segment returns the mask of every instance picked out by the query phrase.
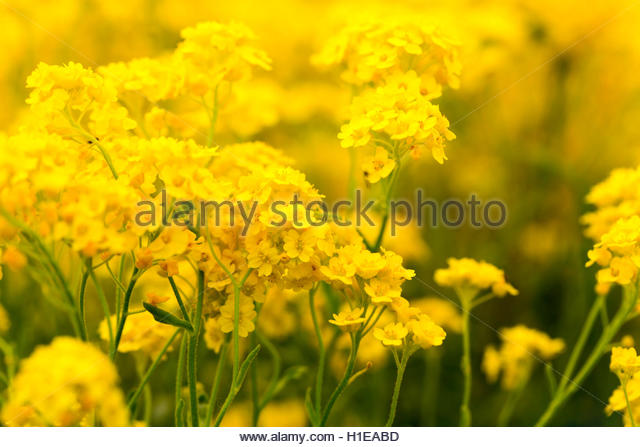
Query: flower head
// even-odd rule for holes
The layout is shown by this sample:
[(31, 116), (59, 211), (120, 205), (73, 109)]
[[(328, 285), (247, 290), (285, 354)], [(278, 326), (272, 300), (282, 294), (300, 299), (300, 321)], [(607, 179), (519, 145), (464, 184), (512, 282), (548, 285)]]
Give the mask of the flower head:
[(337, 314), (333, 314), (333, 319), (329, 320), (330, 323), (338, 327), (344, 331), (349, 332), (353, 332), (359, 328), (365, 321), (362, 308), (356, 308), (354, 309), (342, 311)]

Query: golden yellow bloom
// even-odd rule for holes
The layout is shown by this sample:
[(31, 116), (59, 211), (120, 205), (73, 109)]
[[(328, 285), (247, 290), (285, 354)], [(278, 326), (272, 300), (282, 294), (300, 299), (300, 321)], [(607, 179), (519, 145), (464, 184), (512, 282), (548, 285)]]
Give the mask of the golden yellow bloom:
[(367, 181), (372, 184), (378, 182), (382, 179), (388, 177), (396, 166), (396, 162), (391, 158), (390, 158), (388, 153), (384, 148), (377, 146), (374, 155), (366, 158), (362, 165), (362, 170)]
[(634, 338), (630, 335), (627, 334), (622, 337), (621, 342), (620, 342), (623, 347), (630, 348), (634, 347), (635, 343)]
[(26, 256), (22, 253), (14, 246), (10, 245), (5, 248), (1, 253), (1, 263), (5, 265), (14, 271), (20, 270), (27, 264), (27, 260)]
[(616, 374), (620, 378), (622, 382), (626, 381), (636, 373), (640, 371), (640, 356), (638, 356), (635, 348), (613, 347), (611, 353), (610, 370)]
[(586, 201), (595, 206), (596, 210), (582, 215), (581, 222), (587, 226), (585, 233), (591, 239), (598, 241), (619, 219), (630, 217), (640, 212), (640, 195), (639, 191), (640, 179), (640, 168), (623, 168), (613, 170), (607, 179), (594, 186), (586, 197)]
[(406, 336), (408, 335), (409, 331), (405, 325), (401, 323), (390, 323), (382, 328), (375, 328), (373, 333), (374, 337), (381, 341), (383, 345), (388, 346), (401, 346)]
[(412, 301), (413, 305), (429, 316), (436, 324), (448, 330), (456, 333), (460, 333), (462, 329), (462, 317), (458, 308), (451, 301), (436, 297), (428, 297)]
[(432, 98), (440, 95), (442, 86), (447, 84), (454, 88), (458, 87), (460, 67), (457, 43), (439, 30), (410, 14), (386, 14), (382, 17), (371, 14), (361, 14), (352, 18), (352, 23), (344, 27), (330, 39), (320, 53), (313, 57), (313, 62), (319, 66), (341, 65), (343, 69), (342, 78), (347, 82), (357, 85), (373, 82), (378, 83), (398, 72), (405, 72), (412, 68), (421, 73), (421, 85), (427, 95)]
[(443, 342), (446, 336), (446, 334), (442, 327), (438, 325), (426, 314), (419, 314), (416, 319), (409, 320), (407, 326), (412, 336), (412, 342), (425, 349), (435, 346), (440, 346)]
[(106, 355), (90, 344), (68, 337), (57, 337), (50, 345), (38, 347), (29, 358), (23, 361), (18, 372), (9, 389), (9, 399), (2, 411), (2, 423), (8, 426), (65, 426), (92, 425), (94, 416), (104, 426), (120, 426), (127, 425), (129, 416), (122, 392), (117, 386), (118, 376), (115, 367)]
[(517, 295), (518, 291), (510, 284), (505, 279), (504, 272), (496, 267), (484, 261), (478, 261), (468, 258), (448, 258), (448, 268), (436, 270), (434, 278), (439, 285), (449, 287), (461, 289), (469, 289), (476, 293), (481, 290), (490, 289), (492, 293), (499, 297), (503, 297), (507, 295)]
[[(129, 316), (123, 330), (122, 337), (118, 349), (119, 352), (141, 352), (153, 358), (156, 357), (176, 329), (169, 325), (158, 323), (149, 312), (142, 312), (133, 314)], [(102, 340), (109, 341), (109, 333), (107, 321), (103, 320), (100, 325), (98, 331)], [(116, 316), (111, 316), (112, 331), (116, 329)]]
[[(254, 320), (257, 314), (255, 309), (253, 300), (247, 296), (241, 295), (240, 298), (238, 332), (241, 337), (247, 337), (249, 333), (255, 330)], [(220, 329), (223, 333), (229, 333), (233, 331), (234, 325), (234, 297), (230, 296), (225, 303), (220, 309), (220, 316), (218, 321)]]
[[(623, 384), (620, 384), (620, 386), (614, 390), (609, 399), (608, 404), (605, 410), (607, 414), (611, 414), (615, 411), (624, 413), (623, 420), (626, 427), (631, 426), (631, 421), (627, 406), (627, 402), (623, 388)], [(636, 374), (628, 380), (624, 386), (626, 386), (627, 395), (635, 421), (637, 422), (636, 415), (639, 414), (640, 408), (640, 375)]]
[(333, 315), (333, 319), (330, 319), (329, 322), (337, 326), (342, 330), (348, 332), (352, 332), (356, 331), (365, 320), (362, 307), (349, 310), (345, 310)]
[(225, 334), (221, 329), (218, 320), (215, 318), (207, 319), (204, 325), (204, 336), (205, 342), (207, 347), (215, 352), (215, 353), (219, 353), (221, 348), (224, 341)]
[(215, 22), (204, 22), (183, 30), (181, 34), (184, 40), (179, 44), (176, 53), (176, 58), (183, 67), (185, 75), (185, 88), (197, 96), (201, 96), (208, 92), (213, 91), (220, 82), (245, 80), (250, 77), (252, 67), (256, 66), (269, 71), (271, 62), (265, 52), (253, 46), (253, 42), (256, 38), (253, 32), (243, 24), (235, 23), (222, 24)]
[(483, 370), (490, 382), (497, 380), (499, 373), (502, 372), (502, 387), (509, 390), (513, 389), (520, 385), (523, 380), (527, 380), (532, 370), (533, 366), (537, 363), (537, 359), (550, 360), (555, 357), (564, 350), (566, 344), (560, 339), (553, 339), (543, 332), (521, 325), (513, 327), (501, 329), (500, 334), (503, 342), (499, 350), (490, 345), (486, 348), (483, 363)]
[(604, 293), (608, 291), (612, 284), (628, 285), (636, 279), (640, 262), (640, 218), (637, 214), (627, 218), (620, 219), (613, 224), (608, 231), (601, 236), (600, 240), (588, 254), (589, 258), (587, 267), (597, 263), (601, 268), (596, 275), (598, 289)]

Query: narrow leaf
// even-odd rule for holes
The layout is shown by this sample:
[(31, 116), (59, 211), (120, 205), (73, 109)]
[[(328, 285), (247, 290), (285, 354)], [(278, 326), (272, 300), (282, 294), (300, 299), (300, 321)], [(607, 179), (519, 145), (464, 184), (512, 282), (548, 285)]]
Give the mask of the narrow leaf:
[(193, 328), (191, 324), (185, 320), (181, 319), (170, 313), (160, 308), (149, 303), (143, 302), (143, 305), (146, 310), (151, 313), (155, 320), (160, 323), (187, 329), (188, 331), (193, 332)]

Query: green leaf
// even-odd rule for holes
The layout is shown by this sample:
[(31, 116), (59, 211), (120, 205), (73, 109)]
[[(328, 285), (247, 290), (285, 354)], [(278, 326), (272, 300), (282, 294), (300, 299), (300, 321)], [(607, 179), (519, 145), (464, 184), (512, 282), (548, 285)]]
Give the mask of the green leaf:
[(261, 345), (257, 345), (246, 357), (239, 368), (237, 382), (234, 387), (239, 391), (245, 379), (249, 369), (251, 365), (257, 356), (261, 348)]
[(151, 313), (155, 320), (160, 323), (187, 329), (189, 332), (193, 332), (193, 328), (191, 324), (160, 308), (149, 303), (143, 302), (143, 306), (147, 311)]

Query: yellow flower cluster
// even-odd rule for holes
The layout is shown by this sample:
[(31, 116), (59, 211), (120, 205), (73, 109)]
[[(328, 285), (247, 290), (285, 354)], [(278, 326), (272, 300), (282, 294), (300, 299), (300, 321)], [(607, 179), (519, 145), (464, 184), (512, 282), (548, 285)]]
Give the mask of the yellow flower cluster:
[(589, 212), (582, 216), (581, 221), (586, 226), (585, 235), (597, 242), (620, 218), (627, 218), (640, 213), (640, 168), (620, 168), (612, 171), (607, 179), (592, 187), (586, 198), (587, 203), (595, 206), (597, 210)]
[(506, 281), (504, 272), (491, 264), (484, 261), (479, 261), (469, 258), (448, 258), (448, 268), (435, 270), (434, 278), (436, 283), (442, 286), (453, 288), (460, 291), (464, 294), (471, 293), (474, 295), (481, 291), (489, 289), (491, 293), (499, 297), (503, 297), (507, 295), (517, 295), (518, 291), (510, 284)]
[(394, 311), (396, 321), (374, 329), (373, 335), (377, 339), (385, 346), (392, 347), (406, 346), (412, 348), (421, 348), (425, 349), (435, 346), (440, 346), (443, 342), (446, 336), (444, 329), (433, 321), (428, 314), (422, 312), (419, 308), (410, 306), (409, 302), (403, 298), (397, 298), (390, 307)]
[(503, 342), (499, 350), (490, 344), (485, 351), (482, 366), (484, 372), (490, 382), (495, 382), (502, 372), (501, 384), (504, 389), (511, 390), (516, 388), (528, 380), (536, 358), (547, 361), (553, 359), (565, 349), (565, 343), (560, 339), (553, 339), (543, 332), (521, 325), (503, 329), (499, 332)]
[(123, 426), (128, 424), (128, 410), (121, 390), (117, 387), (118, 377), (115, 367), (105, 354), (92, 345), (69, 337), (57, 337), (50, 345), (38, 347), (31, 356), (22, 362), (18, 373), (12, 382), (9, 391), (9, 399), (2, 411), (2, 423), (8, 426), (85, 426), (97, 424), (108, 426)]
[(343, 68), (342, 78), (359, 90), (352, 102), (349, 114), (350, 120), (342, 126), (338, 135), (344, 148), (373, 147), (374, 155), (367, 156), (362, 166), (366, 180), (370, 183), (375, 183), (387, 177), (397, 168), (407, 153), (417, 159), (424, 150), (428, 151), (438, 163), (442, 164), (446, 158), (444, 150), (446, 141), (454, 139), (455, 135), (449, 129), (449, 122), (432, 100), (440, 96), (445, 85), (455, 88), (459, 85), (460, 65), (457, 44), (434, 27), (421, 23), (413, 17), (404, 16), (379, 18), (371, 15), (363, 20), (354, 19), (330, 39), (321, 52), (312, 57), (313, 62), (321, 66), (339, 66)]
[(638, 372), (640, 372), (640, 357), (633, 346), (629, 348), (621, 347), (613, 347), (611, 353), (610, 370), (616, 374), (620, 378), (621, 382), (625, 382)]
[(450, 301), (436, 297), (428, 297), (419, 299), (413, 301), (414, 306), (418, 308), (432, 319), (435, 323), (449, 331), (456, 333), (460, 333), (462, 329), (462, 317), (458, 308)]
[(112, 82), (78, 63), (71, 62), (63, 66), (54, 66), (41, 62), (27, 80), (27, 87), (33, 89), (26, 103), (31, 104), (32, 119), (36, 121), (33, 125), (44, 125), (45, 130), (51, 133), (57, 133), (84, 144), (86, 139), (111, 137), (125, 134), (136, 127), (136, 122), (129, 117), (127, 109), (118, 103), (117, 90)]
[[(626, 391), (627, 397), (625, 397), (625, 392), (622, 384), (614, 390), (608, 401), (608, 404), (605, 410), (609, 415), (615, 412), (623, 412), (623, 421), (625, 426), (630, 427), (632, 426), (631, 417), (629, 413), (629, 407), (634, 417), (634, 421), (638, 420), (636, 415), (640, 414), (640, 374), (636, 374), (626, 382)], [(628, 396), (629, 406), (627, 405), (627, 398)]]
[[(369, 251), (355, 228), (343, 228), (330, 221), (322, 225), (310, 225), (307, 209), (314, 218), (319, 210), (310, 204), (324, 198), (279, 150), (259, 142), (212, 147), (216, 116), (232, 83), (248, 80), (253, 67), (269, 68), (269, 57), (253, 46), (254, 35), (241, 24), (204, 23), (185, 29), (177, 49), (169, 55), (115, 63), (92, 70), (73, 63), (63, 66), (40, 65), (29, 78), (31, 113), (18, 134), (0, 138), (0, 203), (3, 214), (0, 220), (4, 264), (14, 268), (26, 262), (22, 250), (41, 264), (48, 254), (45, 247), (54, 247), (81, 268), (120, 262), (124, 267), (119, 280), (132, 273), (131, 286), (143, 287), (151, 276), (166, 280), (165, 287), (148, 292), (145, 299), (153, 307), (173, 296), (166, 278), (180, 283), (185, 319), (196, 306), (195, 284), (197, 275), (204, 275), (203, 314), (206, 346), (217, 352), (237, 325), (239, 337), (246, 337), (256, 329), (257, 312), (269, 292), (281, 297), (290, 291), (310, 290), (322, 281), (329, 283), (355, 308), (368, 308), (367, 321), (374, 325), (373, 314), (389, 306), (398, 310), (398, 323), (411, 331), (412, 343), (424, 347), (441, 344), (445, 332), (424, 315), (403, 316), (408, 307), (401, 297), (402, 283), (414, 275), (402, 266), (402, 258), (389, 250)], [(176, 329), (160, 323), (149, 313), (132, 313), (115, 305), (120, 314), (104, 320), (98, 329), (102, 340), (110, 340), (120, 330), (117, 349), (121, 352), (141, 352), (153, 359)], [(193, 121), (193, 103), (211, 119), (205, 145), (188, 138)], [(186, 199), (194, 206), (190, 213), (179, 206)], [(234, 322), (237, 298), (239, 321)], [(177, 310), (173, 299), (166, 309)], [(273, 205), (282, 202), (278, 213)]]
[[(146, 312), (132, 314), (128, 319), (127, 324), (123, 331), (121, 340), (118, 349), (121, 352), (140, 352), (151, 358), (155, 358), (176, 329), (168, 325), (158, 324), (150, 314)], [(101, 338), (107, 342), (109, 339), (109, 331), (107, 321), (103, 320), (99, 326), (98, 331)], [(114, 315), (112, 318), (112, 327), (116, 326), (116, 319)]]
[(356, 20), (339, 31), (328, 41), (322, 51), (313, 57), (313, 62), (321, 66), (339, 65), (343, 68), (342, 77), (346, 82), (356, 85), (375, 84), (383, 83), (392, 75), (406, 72), (412, 69), (420, 73), (422, 87), (426, 90), (425, 94), (432, 98), (441, 95), (441, 85), (448, 85), (455, 89), (459, 86), (460, 65), (457, 42), (434, 27), (408, 16), (367, 17), (363, 20)]
[(606, 410), (609, 415), (615, 411), (624, 411), (623, 419), (625, 426), (635, 426), (637, 419), (636, 415), (640, 413), (640, 359), (634, 347), (613, 347), (611, 353), (610, 370), (616, 374), (620, 381), (620, 386), (612, 392)]
[[(433, 157), (441, 165), (446, 158), (444, 150), (445, 143), (456, 137), (449, 129), (449, 122), (440, 111), (438, 105), (434, 105), (421, 89), (421, 81), (414, 70), (389, 77), (385, 84), (376, 88), (368, 89), (355, 98), (351, 106), (351, 120), (342, 126), (339, 135), (342, 147), (361, 147), (381, 138), (394, 157), (399, 160), (407, 153), (418, 159), (424, 150), (430, 151)], [(377, 149), (376, 160), (384, 160), (383, 154)]]
[(602, 268), (596, 274), (597, 283), (596, 290), (601, 294), (606, 294), (610, 288), (612, 284), (628, 285), (636, 280), (640, 262), (639, 258), (640, 250), (640, 216), (635, 215), (617, 220), (588, 253), (589, 260), (586, 264), (587, 268), (595, 263)]

